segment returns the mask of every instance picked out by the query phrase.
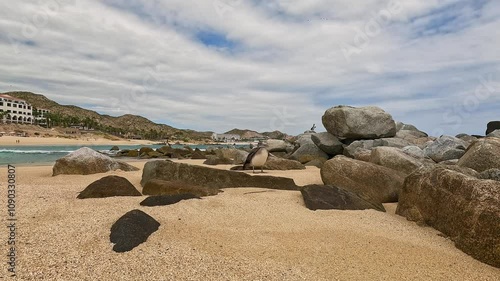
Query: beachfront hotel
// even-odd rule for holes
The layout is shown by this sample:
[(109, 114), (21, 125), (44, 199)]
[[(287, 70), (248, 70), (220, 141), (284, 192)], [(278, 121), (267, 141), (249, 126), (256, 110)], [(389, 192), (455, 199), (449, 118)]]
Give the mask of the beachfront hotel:
[(7, 112), (7, 114), (3, 115), (2, 119), (2, 123), (9, 123), (32, 124), (33, 120), (32, 106), (25, 101), (5, 94), (0, 94), (0, 112)]

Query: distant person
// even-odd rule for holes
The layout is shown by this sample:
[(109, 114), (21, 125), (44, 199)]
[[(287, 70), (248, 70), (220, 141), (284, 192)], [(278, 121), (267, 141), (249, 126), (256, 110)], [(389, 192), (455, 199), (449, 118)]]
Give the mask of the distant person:
[(311, 126), (311, 131), (314, 131), (316, 129), (316, 125), (314, 123), (312, 127)]

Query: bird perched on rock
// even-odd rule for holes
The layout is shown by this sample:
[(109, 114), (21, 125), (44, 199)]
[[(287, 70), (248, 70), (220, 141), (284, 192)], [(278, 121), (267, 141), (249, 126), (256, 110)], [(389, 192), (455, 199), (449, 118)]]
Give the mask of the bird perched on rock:
[(269, 153), (264, 144), (263, 143), (259, 143), (257, 147), (252, 150), (247, 157), (246, 161), (243, 165), (243, 170), (245, 170), (248, 166), (252, 166), (253, 173), (255, 173), (255, 167), (260, 167), (261, 169), (261, 173), (263, 173), (263, 167), (267, 161), (268, 157), (269, 157)]

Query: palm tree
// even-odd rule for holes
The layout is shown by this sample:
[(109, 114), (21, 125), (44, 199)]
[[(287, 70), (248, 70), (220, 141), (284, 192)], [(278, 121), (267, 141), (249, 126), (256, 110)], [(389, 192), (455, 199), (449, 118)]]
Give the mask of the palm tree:
[(6, 111), (1, 111), (0, 114), (0, 119), (2, 122), (3, 124), (4, 122), (4, 117), (9, 113)]

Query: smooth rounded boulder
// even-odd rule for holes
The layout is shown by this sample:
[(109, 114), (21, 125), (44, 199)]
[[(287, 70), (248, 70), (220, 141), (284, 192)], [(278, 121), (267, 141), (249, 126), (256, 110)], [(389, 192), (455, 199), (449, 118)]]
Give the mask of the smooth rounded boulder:
[(85, 147), (83, 147), (57, 160), (53, 168), (53, 176), (64, 174), (71, 174), (86, 175), (90, 174), (103, 173), (120, 169), (124, 171), (136, 171), (140, 169), (123, 162), (115, 160), (92, 149)]
[(395, 170), (399, 171), (407, 175), (411, 174), (412, 172), (416, 170), (424, 164), (401, 151), (400, 149), (392, 147), (377, 147), (372, 150), (370, 158), (370, 162), (379, 165)]
[(396, 134), (396, 124), (391, 115), (378, 107), (372, 106), (358, 108), (347, 106), (337, 106), (326, 110), (322, 118), (323, 124), (327, 131), (333, 135), (341, 139), (373, 139), (390, 137), (394, 137)]
[(492, 138), (488, 137), (488, 138), (481, 139), (472, 144), (458, 162), (459, 166), (471, 168), (479, 172), (491, 169), (500, 169), (500, 138)]
[(321, 177), (325, 185), (333, 185), (348, 190), (357, 194), (364, 199), (377, 204), (382, 203), (397, 202), (399, 193), (403, 184), (405, 176), (404, 174), (395, 170), (367, 162), (351, 159), (344, 156), (337, 156), (332, 159), (325, 162), (321, 170)]

